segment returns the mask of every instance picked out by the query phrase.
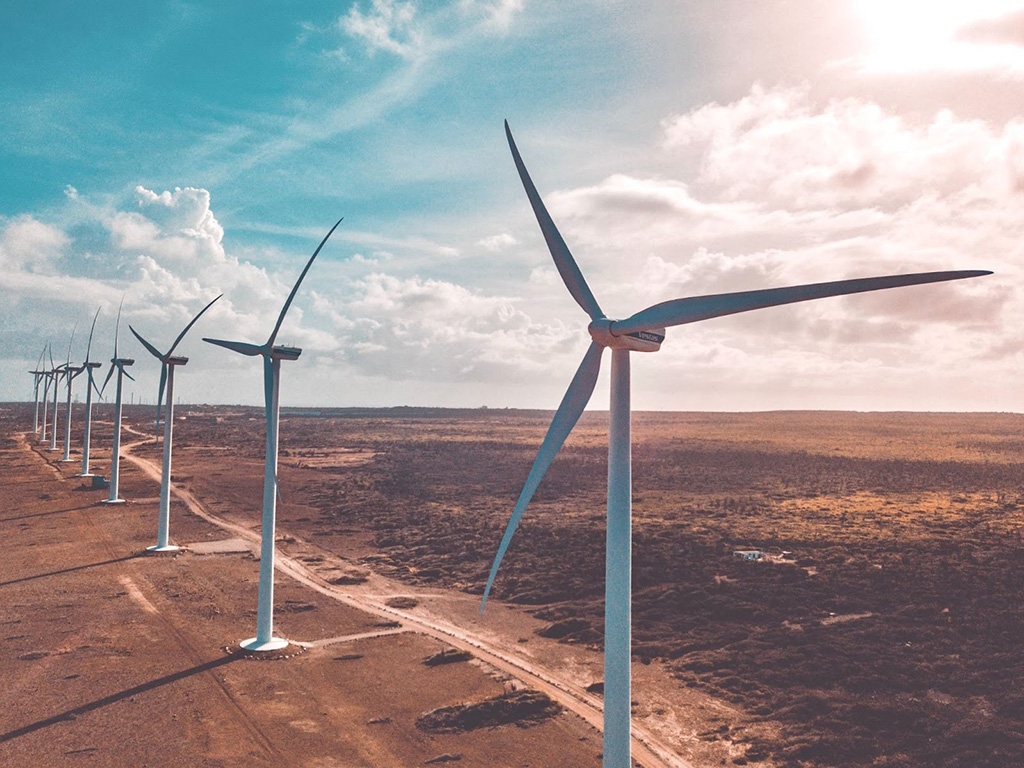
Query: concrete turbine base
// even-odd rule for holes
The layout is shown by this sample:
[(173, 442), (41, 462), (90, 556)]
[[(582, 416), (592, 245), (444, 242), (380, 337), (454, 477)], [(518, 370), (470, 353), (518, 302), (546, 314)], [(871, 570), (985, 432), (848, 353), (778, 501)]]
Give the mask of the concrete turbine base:
[(86, 478), (92, 478), (98, 476), (94, 473), (89, 472), (91, 473), (78, 473), (74, 475), (75, 477)]
[(289, 641), (280, 637), (271, 637), (269, 640), (261, 641), (256, 636), (240, 642), (240, 647), (244, 650), (250, 652), (266, 652), (284, 649), (289, 645)]
[(105, 499), (100, 502), (102, 504), (125, 504), (127, 500), (118, 498), (116, 499)]
[(155, 545), (146, 548), (146, 552), (153, 552), (157, 553), (178, 551), (180, 548), (176, 545), (168, 544), (163, 546)]

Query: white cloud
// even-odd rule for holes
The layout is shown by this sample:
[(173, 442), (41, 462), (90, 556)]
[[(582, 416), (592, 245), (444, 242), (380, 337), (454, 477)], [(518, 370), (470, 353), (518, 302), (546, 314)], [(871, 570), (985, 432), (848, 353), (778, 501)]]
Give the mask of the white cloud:
[(393, 380), (469, 381), (493, 382), (509, 376), (548, 371), (550, 359), (574, 351), (575, 331), (558, 324), (538, 324), (516, 306), (518, 301), (504, 297), (483, 295), (451, 282), (415, 277), (404, 279), (376, 272), (354, 283), (352, 295), (341, 314), (338, 330), (346, 362), (367, 375), (384, 375)]
[(8, 221), (0, 236), (0, 281), (14, 273), (22, 271), (39, 274), (49, 274), (53, 272), (56, 261), (62, 256), (71, 241), (66, 234), (57, 228), (46, 224), (28, 215), (22, 215)]
[(1024, 42), (1014, 36), (1024, 4), (1021, 0), (974, 0), (970, 2), (936, 2), (932, 0), (859, 0), (852, 6), (863, 25), (869, 45), (864, 52), (842, 63), (868, 74), (891, 73), (990, 73), (1017, 79), (1024, 77)]
[(980, 195), (1001, 196), (1024, 185), (1024, 120), (1011, 120), (998, 129), (981, 120), (961, 120), (949, 110), (940, 110), (928, 121), (911, 122), (870, 102), (855, 98), (831, 100), (821, 106), (812, 102), (807, 86), (767, 88), (755, 84), (749, 95), (728, 105), (710, 104), (664, 121), (665, 146), (669, 149), (703, 148), (700, 181), (728, 200), (766, 199), (798, 208), (857, 205), (890, 208), (911, 202), (925, 192), (946, 195), (967, 191)]
[(410, 58), (419, 53), (424, 43), (423, 33), (415, 26), (416, 8), (412, 2), (397, 2), (393, 0), (373, 0), (369, 9), (366, 13), (361, 12), (359, 3), (353, 5), (347, 14), (339, 18), (339, 25), (343, 32), (364, 42), (371, 54), (379, 50), (386, 51), (405, 58)]
[(491, 252), (496, 252), (518, 244), (518, 242), (510, 233), (501, 233), (486, 237), (478, 241), (478, 245)]

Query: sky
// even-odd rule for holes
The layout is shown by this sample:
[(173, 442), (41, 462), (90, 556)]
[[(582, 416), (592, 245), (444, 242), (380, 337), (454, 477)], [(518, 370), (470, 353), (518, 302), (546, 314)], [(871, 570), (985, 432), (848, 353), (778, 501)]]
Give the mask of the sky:
[[(176, 375), (175, 395), (182, 403), (261, 403), (261, 364), (201, 341), (204, 336), (263, 343), (305, 261), (335, 221), (344, 216), (304, 283), (276, 341), (302, 347), (300, 360), (283, 364), (281, 404), (295, 406), (556, 407), (589, 343), (587, 320), (558, 278), (512, 161), (502, 126), (507, 118), (534, 181), (603, 309), (617, 318), (670, 298), (905, 272), (989, 268), (990, 277), (775, 308), (669, 329), (661, 352), (633, 355), (633, 404), (636, 409), (732, 411), (782, 409), (1024, 411), (1024, 389), (1016, 384), (1024, 357), (1024, 101), (1024, 0), (720, 0), (412, 1), (86, 3), (9, 0), (0, 9), (0, 401), (31, 399), (33, 366), (48, 343), (56, 360), (83, 361), (93, 314), (100, 309), (90, 357), (109, 360), (121, 300), (120, 351), (137, 359), (125, 397), (154, 401), (160, 366), (127, 331), (128, 324), (162, 349), (209, 300), (223, 294), (175, 351), (191, 359)], [(607, 360), (591, 408), (607, 409)]]

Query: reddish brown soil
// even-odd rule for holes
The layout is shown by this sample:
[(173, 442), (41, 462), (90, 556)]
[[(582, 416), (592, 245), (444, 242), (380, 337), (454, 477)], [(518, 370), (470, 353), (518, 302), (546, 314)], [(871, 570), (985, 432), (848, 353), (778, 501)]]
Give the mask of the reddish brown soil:
[[(477, 664), (423, 665), (422, 660), (445, 647), (434, 639), (407, 633), (314, 648), (280, 660), (255, 660), (225, 651), (254, 630), (257, 564), (251, 555), (141, 555), (154, 536), (157, 487), (129, 465), (123, 465), (122, 495), (137, 501), (120, 507), (97, 505), (107, 492), (90, 490), (73, 475), (81, 465), (56, 463), (48, 452), (39, 452), (19, 434), (29, 412), (23, 407), (0, 407), (0, 465), (3, 469), (0, 522), (5, 554), (0, 560), (0, 673), (4, 689), (0, 717), (0, 764), (31, 766), (308, 766), (312, 768), (414, 766), (444, 754), (461, 755), (460, 766), (599, 766), (600, 736), (572, 716), (562, 714), (523, 730), (512, 725), (463, 733), (429, 734), (416, 727), (416, 718), (433, 709), (492, 698), (507, 689)], [(279, 574), (277, 582), (278, 628), (290, 638), (312, 641), (372, 629), (378, 619), (320, 595)], [(176, 503), (172, 530), (178, 542), (213, 540), (227, 536)], [(107, 466), (104, 451), (96, 449), (97, 463)], [(101, 424), (97, 445), (105, 441)]]
[[(692, 740), (724, 748), (702, 764), (772, 762), (785, 766), (921, 766), (979, 768), (1024, 765), (1024, 659), (1019, 650), (1024, 631), (1024, 417), (1011, 414), (777, 414), (636, 414), (634, 418), (634, 645), (637, 663), (638, 718), (675, 719)], [(282, 416), (279, 525), (284, 551), (345, 557), (350, 564), (424, 588), (480, 592), (498, 540), (550, 417), (540, 412), (391, 409)], [(536, 629), (573, 647), (601, 647), (606, 415), (587, 413), (548, 474), (502, 567), (495, 594), (534, 613), (545, 623)], [(217, 515), (251, 528), (257, 524), (262, 493), (263, 430), (261, 409), (191, 408), (176, 425), (175, 477)], [(255, 604), (255, 565), (243, 556), (185, 556), (165, 562), (209, 563), (213, 573), (247, 564), (248, 594), (231, 613), (205, 619), (240, 637), (235, 614)], [(128, 553), (151, 542), (155, 506), (140, 503), (123, 512)], [(223, 533), (178, 511), (171, 534), (179, 541), (224, 538)], [(160, 610), (193, 604), (169, 595), (199, 588), (173, 570), (163, 577)], [(752, 546), (794, 553), (784, 562), (744, 563), (731, 551)], [(699, 692), (723, 703), (720, 720), (693, 716), (692, 696)], [(667, 668), (679, 686), (652, 703), (647, 688)], [(280, 614), (280, 623), (314, 621), (319, 609)], [(527, 635), (524, 647), (548, 654), (553, 640)], [(362, 642), (375, 647), (414, 641), (408, 634)], [(132, 498), (155, 500), (155, 486), (140, 482)], [(580, 749), (590, 765), (600, 742), (593, 735)], [(162, 561), (128, 561), (149, 577)], [(461, 742), (437, 746), (437, 753), (469, 753)], [(279, 664), (313, 666), (317, 651)], [(150, 409), (129, 413), (138, 427), (153, 418)], [(144, 444), (136, 452), (158, 461), (158, 447)], [(563, 756), (537, 765), (573, 764), (571, 748)], [(306, 591), (297, 590), (290, 600), (316, 602)], [(250, 662), (233, 661), (218, 669), (235, 671)], [(528, 730), (531, 744), (547, 723)]]

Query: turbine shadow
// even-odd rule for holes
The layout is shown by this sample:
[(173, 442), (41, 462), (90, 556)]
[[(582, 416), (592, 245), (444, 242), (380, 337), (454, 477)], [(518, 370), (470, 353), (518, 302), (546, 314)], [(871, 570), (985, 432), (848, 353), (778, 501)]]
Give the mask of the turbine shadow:
[(16, 521), (53, 515), (67, 513), (91, 508), (95, 505), (90, 504), (79, 507), (64, 509), (53, 510), (45, 512), (35, 513), (4, 518), (0, 518), (0, 523)]
[(91, 568), (98, 567), (123, 562), (141, 557), (141, 553), (134, 553), (130, 555), (105, 561), (76, 566), (51, 572), (0, 582), (0, 587), (11, 585), (74, 572)]
[(96, 710), (138, 694), (217, 668), (243, 657), (239, 655), (226, 655), (226, 656), (183, 670), (150, 681), (65, 711), (61, 713), (0, 735), (0, 744), (64, 721), (72, 720), (79, 716)]

